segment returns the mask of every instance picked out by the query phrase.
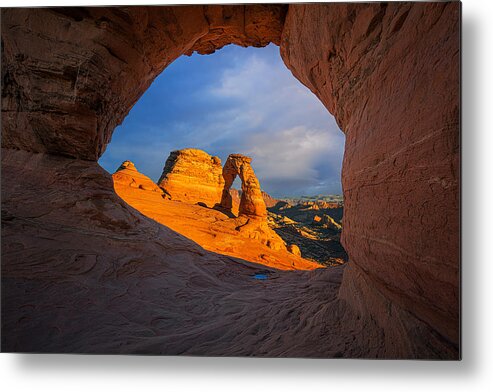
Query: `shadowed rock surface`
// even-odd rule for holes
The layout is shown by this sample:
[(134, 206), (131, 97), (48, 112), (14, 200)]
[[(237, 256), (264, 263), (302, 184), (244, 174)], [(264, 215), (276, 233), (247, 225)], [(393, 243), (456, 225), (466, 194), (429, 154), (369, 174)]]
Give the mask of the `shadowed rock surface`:
[(389, 334), (404, 333), (402, 325), (373, 299), (379, 295), (432, 327), (446, 341), (458, 350), (459, 330), (459, 111), (460, 2), (440, 3), (393, 3), (322, 5), (289, 8), (282, 36), (281, 55), (293, 74), (316, 94), (334, 116), (346, 136), (342, 176), (344, 211), (342, 242), (351, 262), (345, 272), (341, 295), (353, 306), (390, 326)]
[[(237, 355), (409, 358), (459, 358), (459, 96), (460, 2), (406, 3), (373, 3), (219, 6), (2, 9), (2, 351), (142, 353)], [(110, 140), (113, 131), (157, 75), (181, 54), (210, 53), (231, 42), (244, 46), (266, 46), (270, 41), (280, 45), (282, 58), (295, 77), (308, 87), (336, 118), (346, 137), (342, 177), (345, 207), (342, 240), (351, 260), (345, 267), (309, 272), (273, 272), (267, 282), (250, 279), (257, 267), (216, 254), (208, 252), (169, 229), (150, 220), (121, 201), (111, 189), (111, 178), (96, 163)]]
[(275, 206), (268, 209), (269, 213), (269, 226), (274, 229), (285, 242), (297, 245), (300, 249), (304, 258), (318, 262), (326, 266), (334, 266), (344, 264), (348, 259), (347, 254), (341, 243), (341, 236), (343, 211), (342, 202), (327, 202), (319, 200), (313, 201), (305, 201), (297, 199), (289, 199), (289, 203), (280, 200)]
[(330, 220), (328, 225), (321, 222), (306, 222), (293, 220), (282, 214), (282, 209), (279, 214), (270, 212), (268, 217), (269, 225), (285, 242), (297, 246), (304, 258), (311, 260), (326, 266), (334, 266), (344, 264), (347, 260), (347, 254), (342, 246), (340, 242), (340, 226), (334, 226), (332, 218), (327, 215), (323, 216)]

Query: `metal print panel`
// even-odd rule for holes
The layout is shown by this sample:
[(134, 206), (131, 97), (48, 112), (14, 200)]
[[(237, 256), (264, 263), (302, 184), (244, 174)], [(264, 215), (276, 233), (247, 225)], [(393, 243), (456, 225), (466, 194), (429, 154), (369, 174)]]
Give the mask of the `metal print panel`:
[(38, 8), (1, 9), (2, 65), (2, 310), (2, 351), (11, 352), (394, 359), (460, 359), (460, 215), (460, 41), (461, 3), (457, 2), (350, 3)]

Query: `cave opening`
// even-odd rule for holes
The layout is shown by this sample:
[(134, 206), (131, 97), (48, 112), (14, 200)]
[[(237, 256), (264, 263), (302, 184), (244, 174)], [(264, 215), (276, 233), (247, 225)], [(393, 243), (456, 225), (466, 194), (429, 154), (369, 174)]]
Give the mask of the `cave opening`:
[[(244, 184), (237, 175), (233, 177), (234, 182), (221, 190), (215, 203), (209, 203), (210, 195), (198, 194), (199, 189), (188, 189), (188, 193), (174, 194), (174, 184), (162, 185), (171, 152), (197, 149), (218, 158), (223, 165), (228, 161), (229, 155), (238, 153), (251, 158), (255, 178), (259, 184), (266, 207), (249, 206), (253, 216), (268, 216), (268, 223), (284, 241), (296, 245), (307, 258), (326, 266), (340, 265), (348, 259), (340, 240), (343, 212), (341, 169), (345, 138), (333, 117), (314, 94), (294, 77), (284, 64), (277, 45), (270, 44), (262, 48), (229, 45), (209, 55), (181, 56), (167, 67), (155, 80), (133, 107), (120, 126), (116, 128), (111, 140), (98, 163), (111, 174), (125, 161), (131, 161), (138, 171), (160, 186), (171, 199), (191, 202), (211, 207), (215, 205), (233, 216), (238, 216), (241, 204), (245, 205)], [(210, 185), (210, 179), (196, 178), (197, 186)]]

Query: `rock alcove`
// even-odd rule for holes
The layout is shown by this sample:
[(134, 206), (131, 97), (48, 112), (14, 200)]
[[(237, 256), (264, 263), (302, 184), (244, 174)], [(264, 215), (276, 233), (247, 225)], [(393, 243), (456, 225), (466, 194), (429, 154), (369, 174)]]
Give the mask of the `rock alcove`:
[[(136, 353), (413, 358), (459, 358), (459, 41), (460, 3), (401, 3), (93, 8), (2, 9), (2, 350), (11, 351)], [(335, 117), (347, 136), (342, 176), (345, 205), (343, 242), (351, 260), (348, 267), (304, 274), (302, 282), (284, 274), (261, 288), (239, 283), (238, 276), (253, 274), (248, 264), (232, 267), (227, 257), (206, 251), (168, 229), (153, 222), (127, 206), (112, 192), (112, 180), (96, 163), (109, 141), (112, 132), (153, 79), (179, 55), (194, 52), (209, 53), (230, 43), (246, 46), (264, 46), (271, 42), (280, 45), (282, 58), (293, 74), (317, 96)], [(236, 302), (227, 294), (235, 290), (246, 301)]]

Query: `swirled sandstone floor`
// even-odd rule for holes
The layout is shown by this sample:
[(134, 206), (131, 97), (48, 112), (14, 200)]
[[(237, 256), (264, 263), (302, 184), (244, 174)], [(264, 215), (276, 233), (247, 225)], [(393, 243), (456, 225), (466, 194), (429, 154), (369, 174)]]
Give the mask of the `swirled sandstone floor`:
[[(2, 156), (3, 181), (2, 186), (2, 347), (4, 351), (237, 355), (266, 355), (270, 356), (299, 355), (321, 356), (334, 355), (343, 348), (342, 342), (325, 347), (320, 340), (330, 341), (331, 329), (325, 314), (335, 296), (343, 270), (334, 269), (331, 274), (316, 272), (283, 272), (234, 258), (206, 251), (195, 243), (134, 211), (113, 193), (111, 177), (93, 163), (4, 150)], [(256, 280), (251, 276), (260, 270), (269, 276), (265, 281)]]
[[(2, 351), (25, 352), (115, 353), (262, 356), (335, 357), (401, 357), (412, 341), (412, 351), (424, 357), (445, 357), (454, 354), (425, 324), (417, 324), (403, 311), (375, 296), (371, 299), (402, 325), (406, 334), (385, 334), (385, 326), (366, 316), (364, 310), (354, 311), (338, 293), (345, 266), (309, 271), (282, 271), (205, 250), (192, 241), (144, 216), (124, 203), (113, 191), (111, 176), (93, 162), (2, 149)], [(356, 279), (350, 287), (354, 295), (368, 295), (370, 291), (359, 288)], [(262, 272), (268, 280), (255, 280), (252, 275)], [(430, 338), (409, 340), (406, 335), (419, 336), (425, 334)], [(353, 277), (357, 277), (358, 271), (353, 269)]]

